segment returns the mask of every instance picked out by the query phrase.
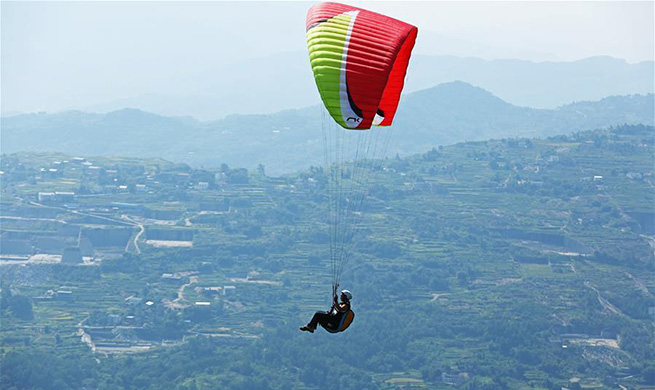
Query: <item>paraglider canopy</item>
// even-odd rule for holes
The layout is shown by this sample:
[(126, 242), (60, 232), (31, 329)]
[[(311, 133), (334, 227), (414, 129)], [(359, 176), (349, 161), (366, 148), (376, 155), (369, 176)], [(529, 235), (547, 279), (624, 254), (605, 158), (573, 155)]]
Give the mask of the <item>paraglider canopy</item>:
[(372, 126), (390, 126), (394, 118), (404, 83), (404, 79), (418, 31), (416, 27), (401, 21), (370, 11), (338, 3), (322, 3), (313, 6), (308, 13), (306, 23), (307, 38), (310, 60), (315, 79), (322, 101), (332, 117), (338, 124), (347, 129), (368, 129)]
[[(398, 106), (411, 54), (417, 35), (417, 28), (404, 22), (370, 11), (338, 3), (321, 3), (309, 8), (306, 21), (306, 34), (311, 67), (323, 104), (321, 108), (325, 165), (324, 172), (328, 214), (326, 220), (330, 235), (330, 259), (332, 282), (332, 295), (336, 295), (344, 265), (348, 262), (355, 244), (354, 238), (365, 217), (362, 211), (369, 187), (375, 173), (379, 170), (388, 147), (392, 130), (391, 126)], [(366, 130), (373, 126), (386, 126), (372, 131), (346, 131), (342, 130)]]

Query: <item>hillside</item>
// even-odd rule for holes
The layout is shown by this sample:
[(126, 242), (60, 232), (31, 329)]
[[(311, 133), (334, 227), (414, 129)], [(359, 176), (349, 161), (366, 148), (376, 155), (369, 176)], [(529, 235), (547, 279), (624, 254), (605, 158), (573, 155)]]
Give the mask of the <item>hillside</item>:
[[(188, 117), (164, 117), (134, 109), (126, 109), (104, 114), (90, 114), (76, 111), (56, 114), (33, 114), (2, 118), (2, 152), (34, 151), (39, 152), (48, 151), (88, 155), (119, 155), (137, 157), (161, 157), (198, 166), (215, 167), (223, 163), (251, 168), (263, 163), (271, 174), (277, 174), (296, 171), (322, 163), (321, 112), (317, 106), (299, 110), (290, 110), (268, 115), (234, 115), (216, 122), (200, 122)], [(610, 97), (597, 102), (584, 102), (560, 107), (554, 110), (541, 110), (511, 105), (483, 89), (461, 82), (453, 82), (409, 94), (404, 97), (396, 119), (389, 155), (406, 155), (423, 152), (435, 146), (452, 144), (457, 142), (509, 137), (543, 137), (622, 124), (654, 124), (653, 94)], [(234, 145), (248, 145), (235, 150)]]
[(355, 323), (343, 334), (333, 335), (321, 331), (311, 335), (297, 331), (315, 310), (326, 308), (329, 298), (329, 274), (324, 175), (316, 168), (280, 178), (227, 167), (208, 171), (161, 160), (109, 157), (85, 158), (54, 154), (16, 154), (3, 157), (0, 262), (3, 322), (0, 331), (0, 387), (40, 389), (142, 389), (324, 389), (328, 379), (335, 389), (499, 389), (624, 388), (645, 389), (655, 383), (652, 307), (654, 298), (653, 127), (637, 125), (538, 139), (519, 138), (461, 143), (384, 161), (371, 187), (351, 259), (343, 274), (342, 285), (354, 292)]

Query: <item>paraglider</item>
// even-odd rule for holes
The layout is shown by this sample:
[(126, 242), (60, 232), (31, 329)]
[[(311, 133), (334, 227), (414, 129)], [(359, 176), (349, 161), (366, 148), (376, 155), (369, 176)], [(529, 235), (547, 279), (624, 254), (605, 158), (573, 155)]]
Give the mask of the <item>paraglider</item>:
[(352, 293), (348, 290), (341, 290), (341, 302), (339, 302), (336, 295), (333, 298), (333, 304), (331, 310), (328, 312), (316, 312), (310, 322), (306, 325), (300, 328), (300, 330), (312, 333), (316, 330), (317, 326), (320, 325), (327, 331), (331, 333), (336, 333), (344, 331), (347, 329), (354, 319), (354, 313), (351, 309), (350, 301), (352, 300)]
[(389, 144), (391, 131), (381, 131), (392, 124), (399, 102), (407, 69), (418, 32), (416, 27), (396, 19), (367, 10), (338, 3), (319, 3), (308, 11), (306, 22), (307, 43), (312, 71), (323, 104), (321, 108), (328, 212), (327, 221), (330, 232), (330, 255), (333, 305), (331, 312), (318, 312), (310, 323), (300, 329), (312, 333), (319, 324), (332, 333), (345, 330), (355, 317), (350, 307), (351, 294), (346, 290), (342, 291), (340, 304), (337, 298), (337, 292), (343, 267), (350, 257), (361, 218), (361, 210), (373, 173), (377, 170)]

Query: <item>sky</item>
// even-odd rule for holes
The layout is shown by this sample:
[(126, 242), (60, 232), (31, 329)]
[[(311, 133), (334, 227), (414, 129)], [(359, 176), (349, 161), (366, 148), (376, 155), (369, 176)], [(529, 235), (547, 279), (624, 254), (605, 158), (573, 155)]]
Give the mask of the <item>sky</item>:
[[(138, 2), (61, 2), (1, 1), (0, 6), (1, 32), (1, 100), (3, 113), (60, 110), (150, 93), (193, 94), (192, 85), (179, 82), (250, 59), (262, 58), (279, 53), (305, 51), (304, 19), (312, 3), (299, 1), (233, 2), (172, 2), (160, 1)], [(635, 63), (654, 59), (654, 9), (652, 1), (633, 2), (495, 1), (373, 2), (344, 2), (390, 15), (418, 26), (420, 31), (415, 54), (438, 55), (442, 54), (489, 59), (511, 58), (535, 61), (573, 61), (592, 56), (611, 56)]]

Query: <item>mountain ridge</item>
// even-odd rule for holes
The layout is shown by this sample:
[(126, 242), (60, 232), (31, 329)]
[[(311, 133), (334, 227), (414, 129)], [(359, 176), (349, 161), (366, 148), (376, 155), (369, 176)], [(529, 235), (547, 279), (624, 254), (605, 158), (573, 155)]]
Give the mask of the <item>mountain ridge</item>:
[[(416, 55), (412, 57), (406, 79), (405, 92), (413, 92), (450, 81), (461, 80), (485, 88), (504, 100), (516, 105), (538, 108), (554, 108), (568, 102), (580, 100), (597, 100), (605, 96), (638, 93), (653, 93), (655, 62), (648, 61), (632, 64), (622, 59), (600, 56), (565, 62), (545, 61), (540, 62), (514, 59), (487, 59), (446, 55)], [(299, 108), (320, 102), (305, 51), (292, 51), (249, 60), (178, 79), (175, 87), (165, 93), (146, 93), (136, 96), (95, 103), (75, 108), (104, 113), (128, 106), (164, 115), (190, 115), (203, 120), (219, 119), (231, 114), (273, 113), (290, 107)], [(262, 63), (269, 64), (262, 68)]]
[[(2, 153), (22, 151), (55, 151), (76, 154), (96, 155), (117, 154), (137, 157), (161, 157), (198, 166), (217, 166), (222, 163), (253, 168), (261, 163), (272, 173), (289, 172), (322, 163), (321, 134), (321, 110), (317, 105), (300, 109), (290, 109), (271, 114), (232, 115), (217, 121), (201, 121), (188, 117), (166, 117), (133, 108), (122, 109), (106, 114), (86, 113), (75, 111), (53, 114), (26, 114), (3, 119)], [(399, 153), (404, 155), (422, 152), (435, 146), (467, 141), (515, 137), (542, 137), (629, 123), (653, 124), (653, 94), (609, 97), (596, 102), (576, 102), (551, 110), (514, 106), (482, 88), (459, 81), (439, 85), (403, 96), (394, 125), (395, 139), (389, 154)], [(246, 147), (237, 152), (232, 145), (241, 145)]]

